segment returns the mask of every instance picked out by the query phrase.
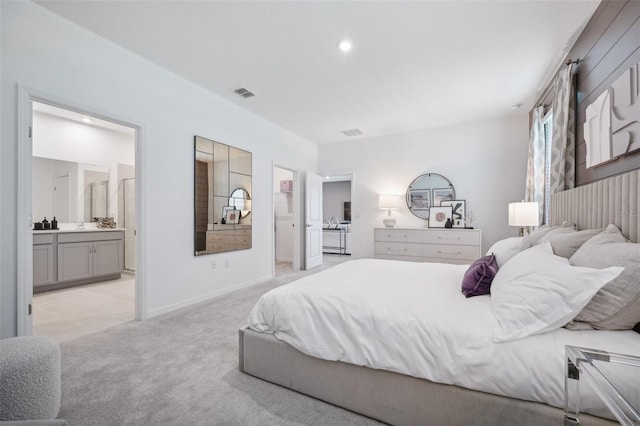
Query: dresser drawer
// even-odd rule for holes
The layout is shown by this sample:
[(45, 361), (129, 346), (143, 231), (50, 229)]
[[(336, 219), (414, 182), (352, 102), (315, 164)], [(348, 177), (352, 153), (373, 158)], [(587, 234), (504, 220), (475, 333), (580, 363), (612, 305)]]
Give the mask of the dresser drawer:
[(388, 242), (411, 243), (422, 243), (422, 230), (400, 229), (374, 229), (374, 237), (375, 241), (380, 242)]
[(480, 250), (478, 246), (457, 245), (449, 244), (423, 244), (423, 257), (428, 258), (444, 259), (473, 261), (480, 257)]
[(375, 244), (375, 253), (382, 255), (405, 256), (415, 256), (419, 257), (422, 256), (422, 245), (410, 243), (406, 244), (404, 243), (384, 242), (377, 241)]
[(426, 230), (423, 234), (423, 243), (428, 244), (448, 244), (457, 245), (480, 246), (480, 232), (472, 230)]
[(422, 262), (424, 261), (422, 257), (408, 256), (402, 256), (388, 255), (376, 254), (375, 258), (377, 259), (390, 260), (411, 261), (409, 262)]

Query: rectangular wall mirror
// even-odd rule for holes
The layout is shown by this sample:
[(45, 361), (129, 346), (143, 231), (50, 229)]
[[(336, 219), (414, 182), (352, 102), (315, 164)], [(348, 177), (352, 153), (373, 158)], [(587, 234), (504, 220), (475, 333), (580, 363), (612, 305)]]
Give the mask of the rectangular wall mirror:
[(194, 252), (196, 256), (251, 248), (252, 244), (251, 188), (252, 182), (252, 153), (199, 136), (195, 136), (194, 175)]

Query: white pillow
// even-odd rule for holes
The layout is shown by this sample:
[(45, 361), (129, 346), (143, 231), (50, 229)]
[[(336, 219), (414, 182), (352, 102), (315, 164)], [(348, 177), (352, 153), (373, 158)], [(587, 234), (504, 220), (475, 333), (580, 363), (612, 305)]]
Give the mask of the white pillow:
[(491, 305), (495, 320), (492, 339), (496, 342), (503, 342), (543, 333), (562, 327), (574, 318), (588, 303), (601, 287), (618, 276), (624, 268), (618, 267), (599, 269), (571, 266), (566, 258), (554, 256), (550, 242), (545, 242), (516, 255), (498, 271), (491, 285)]
[(498, 241), (490, 247), (486, 254), (487, 255), (495, 254), (498, 267), (502, 267), (507, 261), (520, 252), (520, 245), (524, 237), (511, 237)]

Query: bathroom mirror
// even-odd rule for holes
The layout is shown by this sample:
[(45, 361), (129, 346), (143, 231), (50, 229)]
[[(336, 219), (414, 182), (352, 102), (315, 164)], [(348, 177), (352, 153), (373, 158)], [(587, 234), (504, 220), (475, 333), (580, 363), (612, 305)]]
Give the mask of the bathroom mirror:
[(33, 216), (36, 221), (41, 221), (45, 216), (50, 220), (55, 216), (59, 223), (91, 222), (92, 218), (114, 216), (109, 212), (110, 206), (110, 190), (109, 183), (111, 176), (109, 166), (72, 162), (34, 156), (32, 164), (33, 201), (32, 199)]
[(407, 190), (406, 195), (406, 202), (409, 209), (413, 214), (422, 219), (428, 220), (429, 216), (429, 208), (432, 206), (440, 206), (440, 202), (456, 199), (454, 186), (447, 178), (439, 174), (433, 173), (427, 173), (419, 176), (412, 181)]
[(194, 175), (194, 252), (196, 256), (251, 248), (251, 227), (252, 153), (203, 137), (195, 136)]

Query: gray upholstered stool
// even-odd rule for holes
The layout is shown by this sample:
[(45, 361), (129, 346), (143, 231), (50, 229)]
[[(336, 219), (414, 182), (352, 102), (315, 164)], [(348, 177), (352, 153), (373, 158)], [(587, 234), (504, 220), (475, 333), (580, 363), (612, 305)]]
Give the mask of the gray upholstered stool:
[(59, 412), (61, 391), (60, 350), (58, 344), (45, 338), (29, 336), (12, 338), (0, 340), (0, 420), (19, 420), (54, 419)]

